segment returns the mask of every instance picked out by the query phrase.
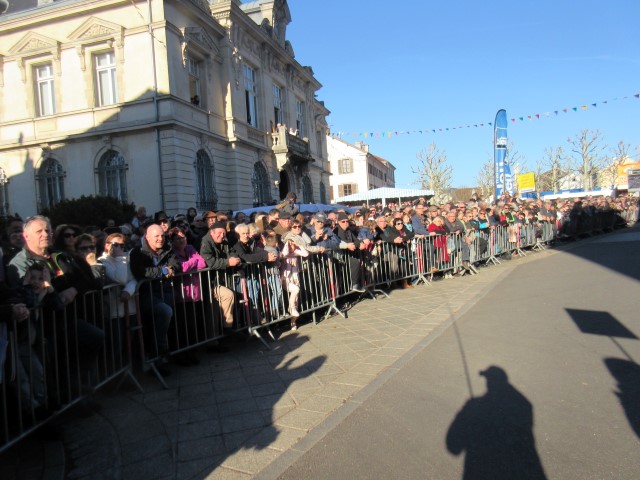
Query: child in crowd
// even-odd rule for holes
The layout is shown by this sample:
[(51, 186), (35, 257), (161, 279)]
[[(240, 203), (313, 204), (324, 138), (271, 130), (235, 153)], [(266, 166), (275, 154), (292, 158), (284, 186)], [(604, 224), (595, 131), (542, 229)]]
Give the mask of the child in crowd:
[(262, 236), (265, 252), (276, 254), (277, 258), (276, 262), (269, 262), (266, 267), (268, 288), (269, 294), (270, 311), (274, 313), (273, 318), (277, 318), (284, 314), (284, 307), (282, 303), (283, 298), (282, 291), (282, 283), (280, 278), (281, 254), (279, 247), (277, 235), (274, 231), (266, 232)]
[(291, 328), (293, 331), (297, 330), (297, 326), (296, 321), (299, 316), (298, 308), (300, 289), (300, 280), (299, 276), (301, 268), (299, 257), (306, 257), (310, 254), (302, 247), (295, 244), (291, 239), (285, 242), (282, 252), (282, 256), (283, 260), (281, 266), (282, 280), (289, 293), (289, 312), (291, 315)]

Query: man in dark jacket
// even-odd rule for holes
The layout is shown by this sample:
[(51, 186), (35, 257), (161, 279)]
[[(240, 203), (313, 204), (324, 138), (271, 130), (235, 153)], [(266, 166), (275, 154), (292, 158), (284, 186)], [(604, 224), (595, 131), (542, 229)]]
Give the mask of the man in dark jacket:
[(351, 290), (355, 292), (364, 292), (365, 290), (361, 285), (361, 281), (360, 260), (356, 252), (365, 246), (350, 229), (350, 221), (348, 217), (345, 213), (339, 213), (337, 219), (337, 226), (334, 232), (340, 241), (339, 248), (344, 251), (350, 268)]
[(216, 222), (210, 226), (209, 233), (202, 239), (200, 253), (207, 264), (208, 268), (217, 271), (216, 285), (214, 285), (214, 296), (219, 304), (221, 316), (224, 322), (224, 328), (233, 328), (233, 312), (234, 294), (232, 290), (224, 285), (227, 281), (225, 277), (229, 269), (240, 265), (241, 259), (236, 255), (232, 253), (225, 237), (226, 233), (226, 225), (222, 222)]
[[(37, 215), (28, 219), (25, 224), (23, 234), (25, 242), (24, 248), (12, 259), (7, 268), (7, 279), (9, 284), (15, 288), (22, 287), (28, 270), (34, 264), (39, 264), (48, 270), (52, 285), (62, 304), (66, 307), (66, 315), (45, 309), (44, 313), (50, 318), (45, 323), (45, 336), (58, 341), (50, 343), (58, 350), (53, 356), (62, 360), (68, 351), (71, 361), (77, 361), (84, 381), (87, 373), (93, 369), (97, 357), (104, 344), (104, 331), (84, 319), (77, 318), (82, 312), (83, 301), (72, 302), (76, 299), (80, 300), (82, 295), (93, 288), (100, 288), (100, 285), (93, 285), (91, 275), (86, 275), (81, 271), (79, 262), (68, 254), (59, 252), (55, 258), (51, 255), (52, 231), (48, 217)], [(74, 370), (59, 364), (60, 372)], [(61, 382), (75, 380), (70, 378), (60, 378)], [(66, 316), (67, 322), (63, 321)]]
[[(164, 232), (161, 226), (155, 224), (148, 227), (146, 232), (144, 245), (134, 248), (130, 253), (129, 259), (131, 272), (135, 279), (140, 282), (139, 287), (140, 310), (146, 319), (150, 319), (154, 326), (155, 338), (148, 342), (152, 348), (146, 348), (151, 356), (161, 356), (168, 353), (169, 348), (167, 334), (173, 316), (174, 302), (174, 293), (169, 279), (181, 270), (180, 263), (166, 242)], [(159, 363), (155, 366), (161, 374), (166, 375), (171, 374), (166, 366)]]

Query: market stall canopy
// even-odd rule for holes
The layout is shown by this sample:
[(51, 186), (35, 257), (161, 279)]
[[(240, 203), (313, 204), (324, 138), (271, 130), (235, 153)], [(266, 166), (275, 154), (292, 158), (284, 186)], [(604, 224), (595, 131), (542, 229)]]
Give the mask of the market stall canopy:
[(337, 198), (335, 199), (336, 203), (359, 202), (368, 202), (375, 200), (382, 200), (382, 204), (386, 206), (387, 199), (395, 201), (397, 199), (399, 204), (402, 199), (410, 199), (423, 197), (426, 199), (433, 197), (435, 193), (431, 190), (415, 189), (408, 189), (384, 187)]

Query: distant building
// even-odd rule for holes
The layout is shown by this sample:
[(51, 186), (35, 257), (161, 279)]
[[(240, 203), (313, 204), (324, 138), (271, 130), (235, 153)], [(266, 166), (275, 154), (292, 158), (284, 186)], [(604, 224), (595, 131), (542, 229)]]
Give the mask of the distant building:
[(380, 187), (395, 187), (395, 167), (388, 161), (378, 156), (369, 153), (369, 146), (359, 141), (352, 144), (336, 137), (326, 136), (326, 142), (331, 174), (330, 181), (330, 200)]
[(294, 190), (302, 201), (326, 201), (329, 175), (325, 141), (328, 111), (315, 95), (321, 87), (311, 68), (298, 63), (285, 31), (292, 18), (286, 0), (261, 0), (243, 3), (237, 0), (156, 0), (150, 4), (101, 0), (9, 0), (9, 7), (0, 19), (0, 197), (5, 201), (2, 210), (31, 215), (64, 199), (93, 194), (108, 195), (146, 207), (150, 211), (182, 212), (194, 205), (200, 210), (244, 208), (275, 201)]

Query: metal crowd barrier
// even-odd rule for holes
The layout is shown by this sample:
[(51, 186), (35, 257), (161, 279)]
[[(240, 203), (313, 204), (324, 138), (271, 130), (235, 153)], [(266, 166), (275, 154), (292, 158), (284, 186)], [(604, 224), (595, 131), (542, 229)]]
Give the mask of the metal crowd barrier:
[(5, 366), (0, 387), (0, 452), (8, 448), (40, 426), (66, 411), (103, 386), (117, 378), (129, 378), (142, 391), (141, 387), (132, 372), (131, 328), (128, 304), (118, 306), (121, 289), (120, 285), (110, 285), (101, 290), (87, 292), (65, 308), (55, 311), (41, 306), (33, 308), (29, 319), (21, 322), (6, 321), (7, 345)]
[[(301, 315), (311, 313), (326, 309), (326, 316), (335, 313), (342, 314), (336, 301), (353, 293), (353, 283), (357, 280), (371, 296), (398, 281), (429, 282), (433, 274), (476, 273), (475, 266), (482, 262), (497, 263), (503, 254), (543, 249), (557, 238), (559, 231), (567, 231), (568, 224), (539, 223), (530, 225), (501, 226), (481, 232), (417, 238), (406, 244), (382, 243), (372, 244), (370, 248), (353, 252), (345, 250), (331, 251), (299, 259), (296, 299), (294, 289), (282, 281), (277, 263), (249, 264), (221, 271), (205, 270), (177, 275), (169, 279), (140, 282), (132, 302), (121, 301), (121, 286), (113, 285), (87, 293), (62, 310), (56, 312), (41, 308), (33, 308), (31, 320), (19, 323), (5, 319), (0, 324), (0, 350), (6, 348), (6, 361), (0, 377), (0, 452), (5, 450), (46, 422), (70, 408), (102, 386), (116, 379), (130, 379), (142, 390), (133, 373), (134, 358), (138, 358), (145, 371), (151, 369), (166, 387), (157, 367), (167, 356), (177, 355), (233, 334), (244, 333), (254, 335), (267, 344), (259, 332), (292, 317), (292, 306)], [(635, 220), (636, 207), (626, 212), (603, 211), (572, 225), (575, 235), (612, 229), (621, 221)]]

